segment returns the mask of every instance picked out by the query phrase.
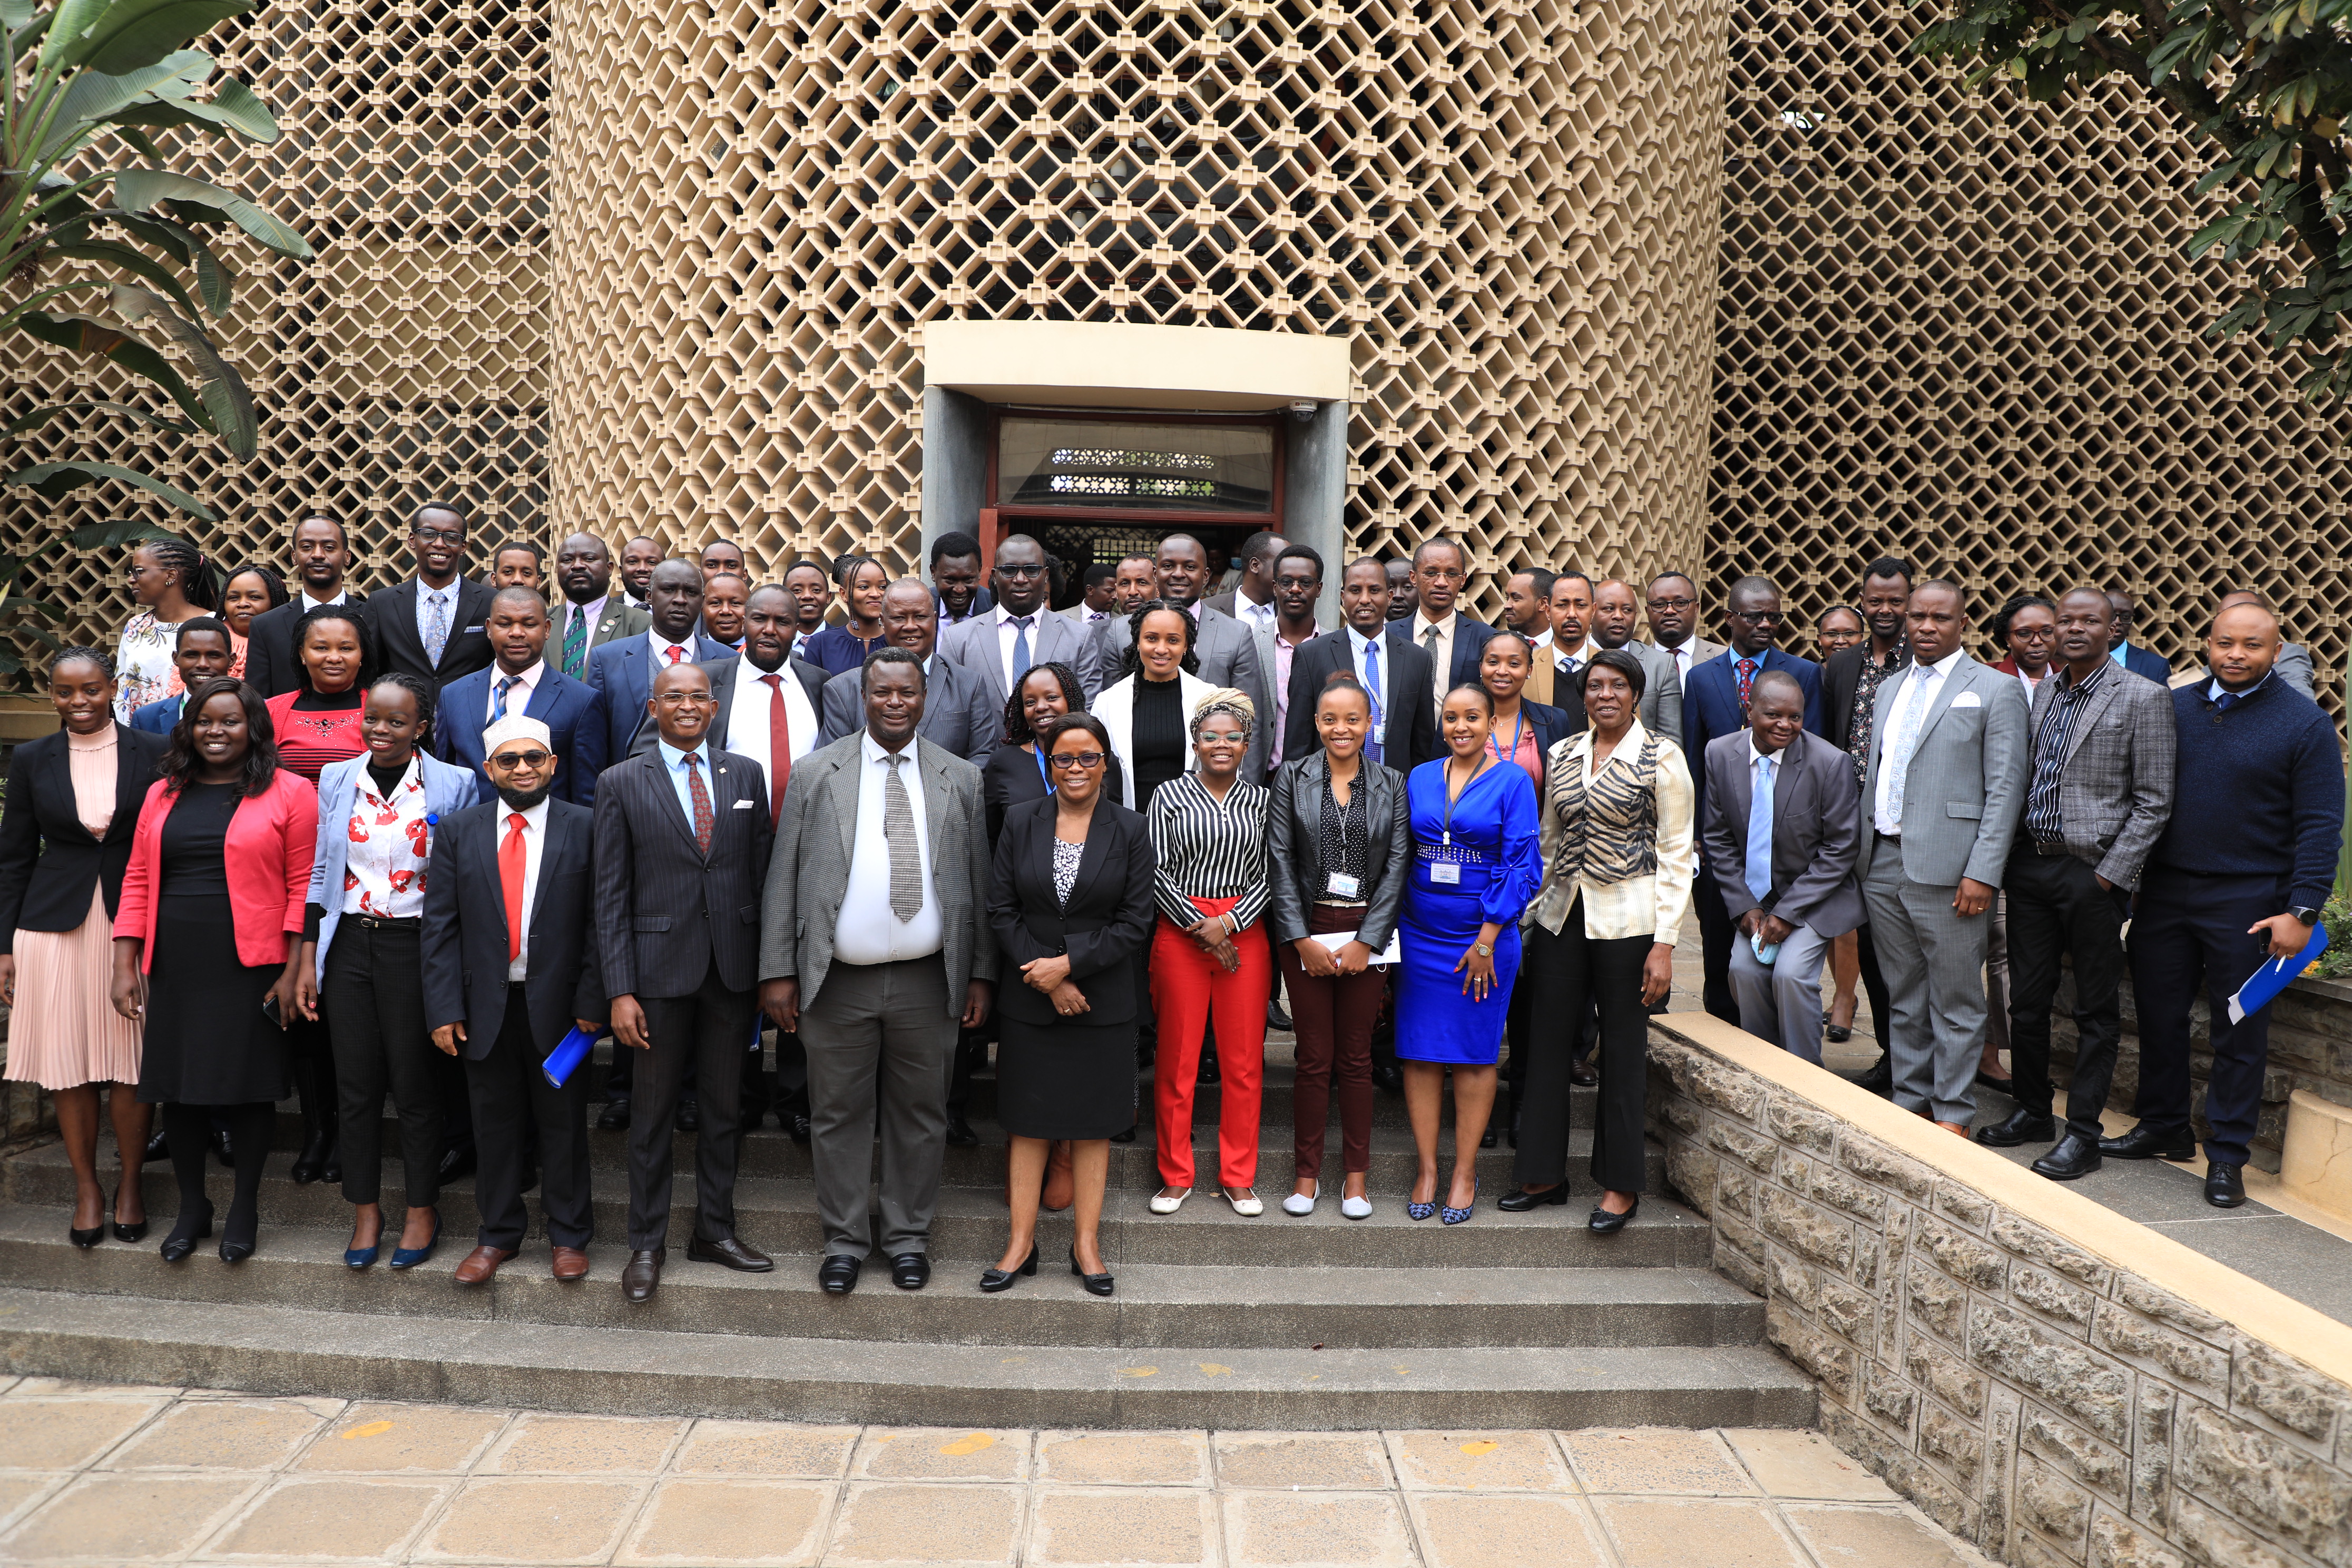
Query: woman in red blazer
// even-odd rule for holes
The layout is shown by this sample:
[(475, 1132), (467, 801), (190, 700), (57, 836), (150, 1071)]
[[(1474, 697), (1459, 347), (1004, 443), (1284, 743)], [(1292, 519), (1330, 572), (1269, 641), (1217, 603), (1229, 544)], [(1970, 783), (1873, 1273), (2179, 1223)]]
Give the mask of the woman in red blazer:
[(184, 1261), (211, 1231), (213, 1208), (205, 1188), (206, 1123), (216, 1113), (229, 1123), (236, 1163), (234, 1193), (218, 1251), (226, 1263), (251, 1256), (257, 1229), (257, 1199), (277, 1102), (289, 1089), (285, 1023), (292, 1018), (318, 809), (314, 786), (279, 764), (268, 712), (256, 690), (235, 679), (218, 678), (192, 691), (139, 816), (114, 926), (113, 1005), (125, 1016), (145, 1022), (138, 1099), (161, 1107), (181, 1192), (178, 1220), (160, 1249), (167, 1262)]

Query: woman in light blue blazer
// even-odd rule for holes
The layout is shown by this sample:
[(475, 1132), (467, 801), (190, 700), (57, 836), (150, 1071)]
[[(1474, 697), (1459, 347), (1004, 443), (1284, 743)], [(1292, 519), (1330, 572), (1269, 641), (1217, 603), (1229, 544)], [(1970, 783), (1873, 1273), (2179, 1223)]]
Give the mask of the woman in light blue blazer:
[(326, 1016), (339, 1084), (338, 1109), (343, 1195), (355, 1205), (354, 1230), (344, 1260), (354, 1270), (372, 1267), (381, 1251), (382, 1109), (388, 1089), (399, 1115), (406, 1216), (390, 1266), (405, 1269), (428, 1259), (438, 1235), (438, 1169), (445, 1130), (423, 997), (421, 945), (424, 879), (433, 829), (442, 818), (475, 803), (475, 781), (467, 772), (435, 759), (417, 744), (432, 731), (434, 693), (420, 679), (397, 672), (381, 677), (366, 693), (361, 718), (363, 753), (322, 769), (319, 789), (320, 814), (297, 1005), (307, 1018)]

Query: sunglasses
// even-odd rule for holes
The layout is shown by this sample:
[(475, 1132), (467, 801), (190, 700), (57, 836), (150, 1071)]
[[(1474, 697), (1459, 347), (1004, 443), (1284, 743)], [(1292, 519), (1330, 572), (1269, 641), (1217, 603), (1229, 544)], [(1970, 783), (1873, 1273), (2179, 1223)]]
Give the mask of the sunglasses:
[(518, 767), (534, 769), (543, 766), (551, 760), (551, 753), (544, 750), (535, 749), (520, 752), (501, 752), (492, 755), (488, 760), (492, 766), (509, 771)]
[(1107, 754), (1098, 751), (1086, 751), (1067, 753), (1055, 753), (1050, 759), (1052, 766), (1066, 771), (1089, 771), (1103, 764)]

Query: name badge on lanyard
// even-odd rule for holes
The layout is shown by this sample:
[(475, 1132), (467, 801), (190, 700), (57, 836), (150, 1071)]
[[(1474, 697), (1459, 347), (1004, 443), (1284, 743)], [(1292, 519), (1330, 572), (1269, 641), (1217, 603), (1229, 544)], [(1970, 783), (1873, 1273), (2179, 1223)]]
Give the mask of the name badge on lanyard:
[(1461, 867), (1459, 863), (1449, 861), (1439, 861), (1431, 863), (1430, 879), (1433, 884), (1450, 885), (1459, 885), (1461, 879)]
[(1330, 872), (1328, 878), (1328, 891), (1334, 896), (1342, 899), (1354, 899), (1360, 896), (1360, 878), (1338, 872)]

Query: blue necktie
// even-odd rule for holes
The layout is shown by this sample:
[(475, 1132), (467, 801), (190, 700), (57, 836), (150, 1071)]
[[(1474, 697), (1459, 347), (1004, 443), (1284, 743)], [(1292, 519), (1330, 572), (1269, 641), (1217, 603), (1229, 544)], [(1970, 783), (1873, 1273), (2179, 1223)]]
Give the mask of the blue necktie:
[(1775, 759), (1770, 757), (1758, 758), (1746, 843), (1745, 879), (1751, 896), (1760, 902), (1771, 892), (1771, 847)]
[(1010, 623), (1016, 627), (1016, 637), (1013, 651), (1012, 685), (1016, 689), (1031, 666), (1032, 658), (1028, 630), (1034, 620), (1033, 616), (1009, 617)]
[(509, 694), (512, 688), (520, 683), (520, 676), (504, 676), (497, 682), (490, 718), (493, 724), (507, 716)]
[(2225, 691), (2214, 700), (2214, 707), (2221, 711), (2226, 711), (2234, 707), (2242, 699), (2242, 693)]
[(1363, 654), (1365, 682), (1370, 700), (1370, 729), (1362, 752), (1373, 763), (1382, 763), (1381, 733), (1383, 729), (1381, 683), (1379, 659), (1380, 641), (1375, 638), (1367, 640)]

